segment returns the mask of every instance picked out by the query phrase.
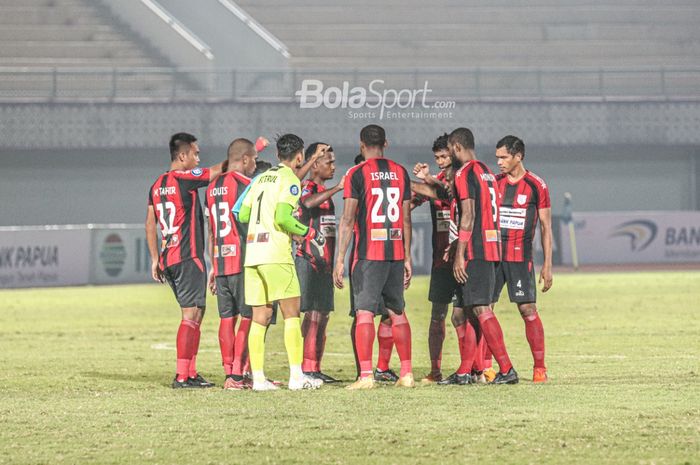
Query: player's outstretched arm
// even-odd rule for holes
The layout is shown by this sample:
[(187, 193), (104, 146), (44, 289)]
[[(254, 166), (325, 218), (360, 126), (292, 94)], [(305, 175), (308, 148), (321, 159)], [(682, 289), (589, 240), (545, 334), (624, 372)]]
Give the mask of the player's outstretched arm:
[(344, 182), (345, 177), (343, 176), (338, 184), (332, 188), (321, 192), (309, 195), (301, 200), (301, 202), (305, 208), (309, 209), (317, 207), (330, 198), (338, 192), (343, 190)]
[(338, 289), (342, 289), (344, 285), (343, 281), (345, 256), (351, 240), (352, 230), (358, 205), (358, 200), (354, 198), (346, 198), (344, 202), (344, 207), (343, 214), (340, 220), (338, 235), (338, 246), (335, 264), (333, 274), (334, 284)]
[(438, 194), (436, 186), (431, 186), (425, 183), (416, 182), (411, 180), (411, 190), (415, 193), (431, 199), (439, 199)]
[(210, 167), (209, 170), (210, 175), (209, 177), (209, 181), (211, 182), (223, 172), (227, 170), (228, 162), (228, 160), (224, 160), (224, 161), (215, 165)]
[(540, 274), (539, 283), (543, 283), (542, 292), (546, 292), (551, 288), (553, 283), (552, 266), (552, 231), (551, 208), (543, 208), (538, 210), (540, 221), (541, 242), (544, 255), (544, 262)]
[(149, 204), (147, 211), (147, 215), (145, 225), (145, 229), (148, 247), (151, 260), (151, 275), (154, 280), (163, 283), (163, 278), (161, 270), (159, 268), (159, 256), (157, 230), (155, 212), (153, 206)]
[(475, 203), (473, 199), (466, 198), (460, 201), (462, 212), (458, 234), (458, 241), (453, 264), (453, 273), (456, 280), (460, 283), (466, 283), (468, 276), (465, 267), (465, 254), (467, 245), (471, 238), (473, 227)]
[(403, 223), (404, 257), (404, 288), (407, 289), (410, 285), (412, 274), (412, 261), (411, 252), (412, 230), (412, 222), (411, 218), (412, 202), (409, 200), (404, 200), (402, 205), (403, 211)]
[(275, 221), (276, 225), (289, 234), (299, 236), (305, 236), (309, 231), (309, 227), (298, 221), (293, 215), (294, 207), (288, 203), (284, 202), (281, 202), (276, 204), (275, 215)]

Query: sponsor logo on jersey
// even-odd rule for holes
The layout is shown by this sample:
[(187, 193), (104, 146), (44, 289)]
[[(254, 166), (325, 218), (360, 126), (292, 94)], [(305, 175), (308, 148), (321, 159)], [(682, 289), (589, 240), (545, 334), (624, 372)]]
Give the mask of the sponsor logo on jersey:
[(517, 217), (525, 218), (527, 214), (527, 210), (524, 208), (512, 208), (501, 206), (499, 210), (500, 215), (510, 216)]
[(231, 244), (233, 245), (222, 245), (221, 248), (221, 256), (224, 257), (233, 257), (237, 255), (237, 248), (235, 244)]
[(505, 229), (524, 230), (525, 224), (525, 219), (519, 217), (505, 216), (501, 215), (500, 218), (500, 228)]
[(202, 175), (203, 174), (203, 170), (200, 168), (195, 168), (191, 170), (191, 174), (194, 176), (198, 177)]
[(264, 232), (262, 233), (258, 233), (256, 237), (256, 242), (261, 243), (265, 243), (269, 242), (270, 235), (268, 232)]
[(386, 241), (388, 237), (387, 230), (385, 229), (371, 229), (371, 234), (370, 234), (372, 242), (373, 241)]
[(393, 240), (401, 240), (402, 238), (402, 229), (398, 228), (391, 228), (390, 231), (390, 239)]
[(295, 196), (299, 194), (299, 187), (296, 185), (292, 185), (290, 188), (290, 193)]
[(484, 233), (484, 238), (486, 242), (499, 242), (500, 240), (499, 235), (499, 231), (497, 230), (485, 230)]

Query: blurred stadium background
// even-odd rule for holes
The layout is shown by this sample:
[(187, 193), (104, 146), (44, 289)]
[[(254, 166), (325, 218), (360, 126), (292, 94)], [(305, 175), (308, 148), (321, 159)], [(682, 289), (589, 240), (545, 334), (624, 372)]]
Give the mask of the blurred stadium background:
[[(526, 166), (549, 181), (555, 214), (564, 215), (564, 192), (571, 192), (581, 263), (700, 263), (700, 3), (695, 0), (558, 0), (436, 1), (238, 0), (0, 0), (0, 158), (2, 165), (0, 232), (0, 287), (139, 281), (148, 269), (141, 229), (119, 226), (143, 223), (149, 183), (168, 166), (167, 140), (173, 132), (188, 131), (200, 138), (203, 166), (219, 162), (232, 138), (295, 132), (308, 143), (321, 139), (334, 145), (338, 159), (338, 175), (348, 168), (357, 152), (360, 127), (375, 121), (386, 128), (390, 146), (387, 155), (408, 166), (418, 161), (432, 161), (431, 144), (436, 136), (461, 125), (474, 129), (479, 157), (494, 167), (494, 143), (508, 133), (524, 138), (527, 148)], [(341, 108), (302, 109), (296, 94), (305, 79), (321, 80), (325, 86), (367, 86), (374, 79), (383, 79), (385, 89), (422, 89), (427, 81), (431, 100), (456, 102), (446, 118), (352, 118)], [(427, 266), (429, 235), (425, 211), (414, 217), (422, 229), (415, 251)], [(555, 259), (561, 264), (571, 263), (567, 236), (560, 228)], [(45, 225), (112, 224), (106, 228), (59, 228), (46, 232)], [(59, 265), (50, 260), (54, 246), (62, 259)], [(275, 152), (269, 148), (262, 157), (272, 161)]]

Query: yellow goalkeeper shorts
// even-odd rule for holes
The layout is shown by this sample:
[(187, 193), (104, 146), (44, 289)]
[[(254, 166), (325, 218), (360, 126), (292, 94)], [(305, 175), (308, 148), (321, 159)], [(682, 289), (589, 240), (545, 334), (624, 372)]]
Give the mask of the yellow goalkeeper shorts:
[(244, 271), (245, 301), (247, 305), (254, 306), (262, 306), (277, 300), (298, 297), (300, 296), (300, 287), (294, 264), (262, 264), (255, 266), (245, 267)]

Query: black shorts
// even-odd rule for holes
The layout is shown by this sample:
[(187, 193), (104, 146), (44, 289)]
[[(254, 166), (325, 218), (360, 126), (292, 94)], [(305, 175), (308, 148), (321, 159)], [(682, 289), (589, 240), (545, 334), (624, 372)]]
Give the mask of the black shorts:
[(495, 285), (495, 262), (491, 262), (479, 259), (475, 259), (467, 262), (466, 271), (468, 278), (466, 283), (459, 285), (458, 292), (460, 298), (455, 299), (455, 306), (463, 307), (482, 306), (487, 306), (491, 304), (491, 297), (493, 296)]
[[(354, 298), (352, 282), (352, 275), (350, 275), (349, 278), (350, 303), (350, 307), (349, 316), (355, 319), (357, 308), (354, 302)], [(375, 315), (379, 315), (383, 317), (388, 317), (388, 312), (382, 301), (382, 305), (379, 313), (375, 313)]]
[(525, 261), (523, 262), (500, 262), (496, 268), (496, 279), (494, 292), (492, 298), (493, 303), (498, 302), (503, 286), (507, 284), (510, 302), (517, 303), (532, 303), (536, 302), (536, 284), (534, 267), (532, 261)]
[(334, 310), (334, 290), (333, 277), (331, 272), (315, 271), (309, 260), (297, 256), (295, 259), (295, 266), (300, 285), (301, 295), (301, 312), (312, 311), (317, 311), (327, 313)]
[(405, 306), (403, 281), (404, 277), (404, 264), (402, 260), (396, 261), (382, 261), (358, 260), (353, 269), (351, 279), (352, 283), (353, 303), (355, 309), (370, 311), (377, 315), (381, 315), (384, 307), (393, 310), (396, 314), (402, 314)]
[(217, 276), (216, 280), (218, 311), (221, 318), (230, 318), (234, 316), (240, 315), (245, 318), (252, 318), (252, 307), (245, 304), (244, 297), (244, 273), (241, 272), (233, 275)]
[(429, 301), (438, 304), (449, 304), (453, 300), (458, 286), (451, 267), (445, 268), (433, 268), (431, 272), (429, 292)]
[(163, 275), (175, 294), (176, 299), (181, 308), (199, 307), (203, 309), (206, 305), (207, 273), (204, 265), (199, 259), (189, 259), (168, 267), (164, 270)]

